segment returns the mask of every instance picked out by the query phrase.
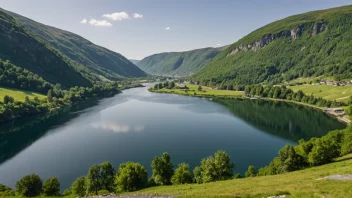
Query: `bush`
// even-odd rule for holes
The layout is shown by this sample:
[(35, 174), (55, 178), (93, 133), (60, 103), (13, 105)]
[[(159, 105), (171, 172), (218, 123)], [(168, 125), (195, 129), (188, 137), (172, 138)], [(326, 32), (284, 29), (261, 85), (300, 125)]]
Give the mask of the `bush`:
[(87, 187), (86, 185), (87, 181), (86, 183), (86, 178), (84, 177), (80, 177), (76, 179), (71, 186), (72, 195), (73, 193), (75, 196), (79, 196), (82, 197), (86, 195)]
[(245, 177), (255, 177), (257, 174), (257, 172), (254, 166), (250, 165), (252, 166), (249, 166), (245, 174)]
[(171, 178), (174, 173), (173, 169), (173, 165), (171, 162), (171, 158), (169, 154), (165, 152), (164, 152), (161, 157), (157, 156), (154, 158), (151, 165), (152, 169), (152, 177), (157, 185), (167, 185), (171, 184)]
[(148, 181), (147, 176), (147, 170), (141, 164), (132, 162), (128, 162), (120, 165), (119, 170), (118, 170), (115, 178), (116, 190), (118, 192), (125, 191), (129, 192), (131, 191), (135, 191), (143, 188), (147, 186)]
[(179, 164), (177, 169), (176, 169), (174, 174), (171, 179), (172, 184), (181, 184), (192, 183), (192, 175), (189, 170), (189, 165), (185, 163), (180, 163), (182, 164)]
[(49, 196), (56, 196), (60, 195), (60, 184), (57, 178), (55, 176), (50, 178), (44, 183), (43, 187), (43, 191), (44, 195)]
[(25, 176), (16, 183), (16, 190), (19, 195), (27, 197), (33, 197), (38, 196), (41, 194), (42, 190), (42, 181), (38, 175), (34, 174), (30, 175)]

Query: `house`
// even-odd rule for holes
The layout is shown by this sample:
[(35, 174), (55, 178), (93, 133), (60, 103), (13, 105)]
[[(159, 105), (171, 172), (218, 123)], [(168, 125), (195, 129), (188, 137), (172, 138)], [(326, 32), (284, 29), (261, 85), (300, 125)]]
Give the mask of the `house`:
[(321, 80), (320, 83), (321, 84), (326, 84), (326, 81)]
[(333, 85), (333, 82), (329, 81), (327, 81), (326, 84), (329, 85)]
[(176, 85), (179, 87), (177, 88), (184, 89), (186, 88), (186, 85), (181, 83)]

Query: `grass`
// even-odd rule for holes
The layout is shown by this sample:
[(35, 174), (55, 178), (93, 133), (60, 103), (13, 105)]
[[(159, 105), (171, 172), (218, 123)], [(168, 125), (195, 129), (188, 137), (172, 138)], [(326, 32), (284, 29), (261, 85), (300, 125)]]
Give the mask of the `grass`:
[(203, 184), (193, 184), (170, 186), (165, 186), (149, 188), (132, 193), (135, 194), (180, 194), (184, 197), (232, 197), (236, 196), (245, 197), (265, 197), (285, 194), (289, 197), (323, 197), (327, 198), (352, 197), (352, 181), (322, 180), (316, 180), (329, 175), (340, 174), (352, 174), (352, 154), (351, 154), (339, 159), (335, 162), (325, 165), (279, 175), (256, 177), (251, 178), (235, 179), (225, 181), (221, 181)]
[(35, 92), (21, 90), (9, 88), (1, 88), (0, 86), (0, 100), (2, 101), (5, 95), (7, 95), (12, 97), (16, 100), (14, 101), (19, 101), (23, 102), (25, 101), (25, 97), (27, 96), (31, 99), (33, 99), (36, 95), (39, 99), (43, 99), (47, 97), (46, 96), (39, 93), (35, 93)]
[(164, 88), (160, 90), (153, 90), (153, 92), (166, 93), (172, 93), (181, 95), (196, 96), (205, 96), (214, 97), (218, 96), (231, 97), (238, 97), (243, 96), (244, 92), (238, 91), (222, 90), (218, 90), (207, 87), (202, 86), (202, 91), (198, 91), (198, 85), (187, 84), (187, 87), (190, 89), (187, 91), (183, 89), (166, 89)]
[(292, 86), (288, 87), (290, 88), (294, 91), (302, 90), (305, 94), (310, 95), (312, 94), (316, 97), (321, 97), (328, 100), (335, 100), (339, 102), (344, 102), (348, 101), (349, 97), (352, 96), (352, 87), (351, 85), (347, 86), (341, 86), (321, 85), (299, 85), (297, 86)]

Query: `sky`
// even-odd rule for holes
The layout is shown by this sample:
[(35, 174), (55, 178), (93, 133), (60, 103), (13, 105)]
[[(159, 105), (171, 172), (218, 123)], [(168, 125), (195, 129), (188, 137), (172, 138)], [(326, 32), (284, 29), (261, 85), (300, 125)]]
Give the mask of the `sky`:
[(42, 23), (75, 33), (99, 45), (121, 54), (130, 59), (140, 60), (145, 57), (157, 53), (179, 51), (183, 51), (207, 47), (216, 47), (231, 44), (258, 28), (274, 21), (293, 15), (310, 11), (352, 4), (352, 0), (232, 0), (0, 0), (0, 7)]

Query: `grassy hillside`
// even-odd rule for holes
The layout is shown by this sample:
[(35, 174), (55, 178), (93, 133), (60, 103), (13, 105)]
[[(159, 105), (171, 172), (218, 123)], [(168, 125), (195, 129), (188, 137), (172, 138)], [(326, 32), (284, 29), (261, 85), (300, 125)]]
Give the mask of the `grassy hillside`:
[(219, 54), (219, 53), (226, 48), (224, 47), (220, 48), (207, 48), (199, 49), (183, 52), (174, 52), (155, 54), (147, 57), (138, 62), (137, 66), (146, 72), (151, 74), (162, 75), (188, 76), (197, 72), (210, 60)]
[(235, 179), (225, 181), (221, 181), (203, 184), (192, 184), (173, 186), (165, 186), (149, 188), (137, 192), (133, 192), (133, 194), (179, 194), (184, 195), (181, 197), (232, 197), (236, 196), (247, 197), (264, 197), (276, 195), (281, 195), (285, 194), (289, 197), (315, 197), (338, 198), (350, 197), (352, 194), (352, 181), (322, 180), (316, 180), (326, 176), (338, 174), (350, 174), (352, 171), (352, 155), (349, 155), (337, 160), (336, 162), (325, 165), (307, 169), (301, 171), (297, 171), (280, 175), (256, 177), (251, 178)]
[(346, 102), (348, 101), (350, 96), (352, 96), (352, 86), (340, 86), (320, 85), (299, 85), (297, 86), (290, 86), (291, 89), (296, 92), (299, 90), (303, 91), (305, 94), (309, 95), (313, 95), (317, 97), (321, 97), (328, 100), (335, 100), (341, 102)]
[(352, 33), (352, 6), (345, 6), (343, 7), (311, 12), (293, 16), (274, 22), (256, 30), (230, 46), (205, 66), (199, 73), (194, 76), (194, 79), (206, 85), (235, 85), (234, 88), (240, 88), (247, 84), (253, 84), (265, 82), (279, 83), (284, 80), (288, 81), (299, 77), (324, 76), (331, 76), (337, 80), (352, 78)]
[(74, 68), (74, 67), (70, 64), (55, 50), (49, 47), (44, 43), (31, 36), (22, 26), (17, 23), (15, 19), (6, 13), (0, 10), (0, 59), (4, 60), (8, 60), (16, 65), (27, 69), (40, 76), (45, 80), (54, 84), (59, 83), (65, 87), (76, 86), (89, 86), (92, 84), (78, 72)]
[(1, 88), (0, 86), (0, 100), (1, 102), (5, 95), (7, 95), (12, 97), (16, 100), (14, 101), (19, 101), (23, 102), (25, 101), (25, 97), (28, 96), (30, 100), (31, 99), (34, 99), (32, 98), (37, 97), (41, 100), (46, 98), (46, 96), (42, 94), (29, 91), (17, 90), (19, 89)]
[(145, 73), (123, 56), (120, 54), (94, 44), (78, 35), (53, 27), (42, 24), (17, 14), (8, 11), (0, 10), (1, 11), (5, 12), (15, 18), (18, 23), (26, 28), (29, 32), (31, 34), (39, 38), (47, 43), (52, 47), (56, 49), (87, 78), (94, 80), (103, 80), (106, 78), (112, 80), (116, 80), (125, 77), (140, 77), (145, 76)]

